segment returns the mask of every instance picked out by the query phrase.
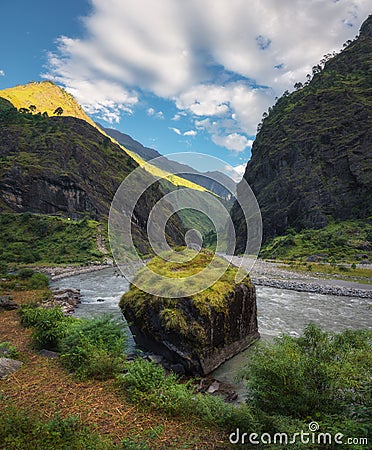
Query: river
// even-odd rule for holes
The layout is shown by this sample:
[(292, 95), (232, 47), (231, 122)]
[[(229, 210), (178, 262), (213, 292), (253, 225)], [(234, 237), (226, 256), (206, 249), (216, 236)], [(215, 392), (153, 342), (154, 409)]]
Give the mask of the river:
[[(300, 335), (305, 325), (311, 322), (316, 323), (326, 330), (336, 332), (347, 329), (372, 328), (372, 319), (371, 300), (366, 298), (336, 296), (294, 291), (262, 286), (257, 286), (258, 325), (262, 339), (270, 339), (283, 333), (288, 333), (294, 336)], [(81, 290), (82, 302), (76, 310), (75, 317), (93, 317), (105, 313), (109, 313), (122, 317), (118, 305), (121, 295), (128, 290), (129, 285), (125, 278), (117, 275), (114, 269), (106, 269), (100, 271), (87, 273), (57, 280), (52, 282), (52, 287), (65, 288), (76, 288)], [(248, 362), (250, 348), (226, 362), (212, 374), (216, 379), (235, 384), (237, 374)], [(236, 385), (241, 394), (243, 390), (241, 385)], [(130, 339), (130, 343), (132, 346), (134, 340)]]

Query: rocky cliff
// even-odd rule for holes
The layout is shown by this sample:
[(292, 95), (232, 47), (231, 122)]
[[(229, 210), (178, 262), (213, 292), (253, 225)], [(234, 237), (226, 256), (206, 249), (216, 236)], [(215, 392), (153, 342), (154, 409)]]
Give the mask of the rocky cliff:
[[(46, 214), (60, 214), (74, 218), (87, 217), (102, 219), (107, 217), (112, 198), (120, 184), (130, 172), (138, 166), (136, 162), (124, 152), (122, 148), (85, 121), (74, 117), (49, 117), (45, 115), (20, 112), (7, 100), (0, 97), (0, 210)], [(136, 208), (133, 228), (140, 251), (147, 252), (146, 226), (150, 208), (163, 196), (156, 182), (140, 199)], [(183, 226), (175, 214), (171, 219), (173, 232), (168, 236), (171, 243), (182, 243)]]
[[(372, 15), (362, 26), (359, 37), (344, 48), (341, 53), (331, 58), (328, 54), (321, 65), (313, 67), (313, 78), (304, 85), (297, 84), (295, 92), (283, 95), (277, 102), (263, 121), (252, 149), (252, 157), (247, 166), (244, 177), (257, 197), (262, 213), (264, 232), (264, 239), (283, 234), (290, 227), (298, 231), (307, 228), (322, 228), (333, 219), (365, 218), (372, 214), (372, 123), (371, 118), (372, 96), (371, 80), (372, 72)], [(243, 251), (245, 236), (244, 225), (239, 208), (236, 204), (231, 212), (238, 236), (237, 252)]]

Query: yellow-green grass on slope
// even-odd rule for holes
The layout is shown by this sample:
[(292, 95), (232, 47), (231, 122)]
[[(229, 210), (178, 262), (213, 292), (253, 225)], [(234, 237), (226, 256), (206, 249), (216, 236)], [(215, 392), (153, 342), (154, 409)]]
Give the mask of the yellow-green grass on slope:
[[(57, 108), (61, 107), (63, 110), (62, 116), (70, 116), (84, 120), (96, 128), (94, 121), (86, 114), (74, 97), (63, 89), (52, 82), (48, 81), (41, 82), (32, 82), (25, 85), (18, 85), (14, 87), (0, 90), (0, 96), (9, 100), (17, 109), (24, 108), (28, 109), (34, 114), (47, 112), (48, 116), (54, 116)], [(35, 106), (34, 111), (30, 110), (30, 106)]]
[(49, 81), (44, 81), (40, 82), (32, 82), (25, 85), (18, 85), (14, 87), (0, 90), (0, 96), (10, 101), (17, 109), (24, 108), (28, 109), (30, 113), (36, 114), (47, 112), (48, 116), (55, 116), (57, 108), (62, 108), (62, 116), (71, 116), (85, 121), (97, 129), (105, 136), (113, 142), (118, 145), (133, 159), (148, 172), (156, 177), (164, 178), (174, 185), (185, 187), (201, 191), (206, 191), (206, 189), (198, 185), (173, 174), (171, 174), (148, 163), (135, 153), (130, 151), (123, 146), (119, 144), (116, 140), (109, 136), (99, 127), (95, 123), (85, 112), (73, 96), (54, 83)]

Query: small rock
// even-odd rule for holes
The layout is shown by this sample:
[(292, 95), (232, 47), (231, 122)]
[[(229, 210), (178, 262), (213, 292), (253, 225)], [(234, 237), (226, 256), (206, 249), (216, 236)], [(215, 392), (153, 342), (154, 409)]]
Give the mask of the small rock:
[(19, 305), (13, 301), (11, 296), (9, 295), (5, 296), (1, 296), (0, 299), (0, 311), (1, 309), (6, 310), (14, 310), (19, 308)]
[(104, 302), (105, 300), (101, 298), (99, 298), (95, 301), (100, 302)]
[(42, 356), (44, 356), (48, 358), (55, 359), (59, 358), (59, 353), (45, 349), (41, 349), (38, 354)]
[(4, 378), (8, 375), (18, 370), (23, 364), (23, 362), (9, 358), (1, 357), (0, 360), (0, 379)]
[(216, 379), (209, 387), (207, 390), (208, 393), (212, 394), (218, 391), (220, 387), (220, 384)]

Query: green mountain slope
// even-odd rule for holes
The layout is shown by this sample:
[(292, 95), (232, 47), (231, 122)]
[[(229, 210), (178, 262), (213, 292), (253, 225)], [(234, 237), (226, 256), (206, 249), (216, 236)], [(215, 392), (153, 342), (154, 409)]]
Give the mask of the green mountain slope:
[(151, 174), (158, 177), (165, 178), (174, 185), (186, 187), (196, 190), (204, 190), (206, 189), (192, 181), (189, 181), (160, 169), (149, 164), (140, 156), (135, 152), (130, 150), (115, 140), (115, 136), (112, 137), (108, 136), (103, 128), (99, 126), (89, 117), (71, 94), (67, 93), (64, 89), (49, 81), (44, 81), (40, 82), (31, 82), (25, 85), (19, 85), (9, 88), (0, 91), (0, 96), (8, 100), (19, 110), (37, 115), (72, 117), (83, 120), (95, 128), (101, 133), (116, 144), (139, 165)]
[[(257, 197), (262, 213), (265, 240), (285, 233), (288, 228), (293, 228), (297, 231), (310, 228), (319, 229), (335, 220), (364, 219), (372, 214), (372, 123), (371, 119), (372, 91), (372, 15), (362, 25), (359, 37), (345, 48), (342, 52), (326, 62), (323, 69), (319, 66), (314, 67), (312, 80), (303, 87), (280, 98), (263, 121), (252, 149), (252, 157), (247, 166), (244, 177)], [(236, 204), (231, 212), (238, 236), (237, 252), (243, 251), (245, 236), (244, 224), (239, 209)]]
[[(0, 98), (0, 210), (22, 213), (27, 212), (43, 214), (59, 214), (73, 218), (87, 217), (99, 220), (106, 220), (112, 199), (119, 185), (130, 172), (138, 166), (134, 160), (123, 152), (122, 148), (85, 121), (71, 117), (47, 117), (18, 112), (9, 101)], [(147, 220), (150, 209), (162, 196), (159, 184), (155, 183), (140, 199), (134, 213), (133, 232), (136, 237), (138, 248), (143, 252), (147, 252), (146, 235)], [(175, 214), (170, 221), (170, 243), (182, 243), (183, 226)]]

